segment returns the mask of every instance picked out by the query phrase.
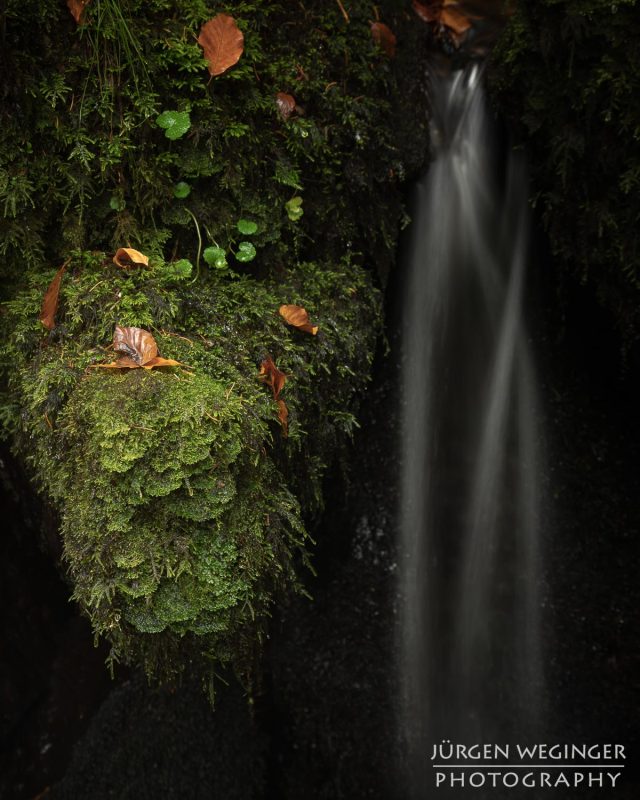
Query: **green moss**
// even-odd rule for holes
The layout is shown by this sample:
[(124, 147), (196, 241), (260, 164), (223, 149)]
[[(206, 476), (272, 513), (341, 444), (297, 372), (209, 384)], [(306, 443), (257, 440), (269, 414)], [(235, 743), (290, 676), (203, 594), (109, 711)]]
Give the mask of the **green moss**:
[[(404, 214), (400, 178), (422, 166), (425, 99), (410, 67), (419, 38), (402, 4), (390, 1), (378, 7), (399, 36), (398, 61), (392, 63), (371, 41), (369, 3), (353, 0), (347, 25), (337, 4), (310, 1), (299, 6), (255, 0), (227, 7), (245, 34), (245, 54), (230, 71), (211, 80), (195, 36), (201, 23), (226, 8), (191, 0), (91, 0), (84, 25), (77, 27), (64, 3), (9, 0), (3, 17), (6, 45), (2, 50), (5, 102), (0, 108), (0, 248), (7, 285), (3, 322), (1, 423), (38, 485), (59, 511), (64, 553), (77, 602), (112, 645), (112, 659), (142, 664), (151, 677), (170, 679), (192, 664), (207, 675), (222, 662), (247, 675), (264, 636), (272, 603), (298, 588), (310, 541), (304, 529), (322, 505), (322, 480), (356, 423), (357, 400), (368, 380), (381, 314), (376, 275), (386, 276)], [(116, 325), (142, 327), (154, 333), (162, 356), (180, 361), (181, 368), (120, 371), (94, 369), (93, 365), (114, 359), (108, 348)], [(288, 377), (282, 396), (289, 410), (289, 437), (284, 437), (271, 391), (258, 380), (259, 364), (269, 354)], [(54, 331), (46, 332), (38, 320), (42, 298), (59, 264), (68, 259)], [(288, 327), (277, 313), (282, 302), (303, 305), (321, 330), (316, 337)], [(125, 271), (113, 265), (110, 255), (117, 246), (132, 246), (150, 255), (150, 267)], [(281, 117), (274, 98), (279, 90), (294, 94), (299, 110), (287, 121)], [(173, 116), (183, 123), (178, 137), (164, 135)]]
[(640, 28), (637, 0), (578, 2), (574, 0), (544, 0), (534, 3), (516, 2), (516, 11), (493, 57), (491, 80), (494, 97), (504, 113), (514, 122), (518, 138), (525, 143), (530, 155), (535, 202), (539, 208), (558, 266), (590, 286), (611, 313), (626, 344), (636, 339), (640, 330), (640, 246), (637, 221), (640, 214), (637, 189), (640, 181), (640, 115), (637, 99), (640, 88), (640, 54), (637, 47)]

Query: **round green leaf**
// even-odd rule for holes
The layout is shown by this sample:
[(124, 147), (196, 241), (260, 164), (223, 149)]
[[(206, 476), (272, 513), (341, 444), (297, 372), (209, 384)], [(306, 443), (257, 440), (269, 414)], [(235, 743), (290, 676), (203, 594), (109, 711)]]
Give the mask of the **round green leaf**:
[(161, 128), (165, 129), (165, 136), (171, 140), (175, 140), (183, 136), (189, 129), (191, 125), (190, 116), (188, 111), (178, 112), (180, 111), (164, 111), (156, 118), (156, 122)]
[(190, 193), (191, 189), (190, 185), (183, 181), (179, 181), (174, 187), (173, 194), (177, 199), (183, 199), (187, 197)]
[(109, 205), (112, 210), (120, 212), (124, 210), (126, 206), (126, 204), (123, 198), (115, 195), (110, 198)]
[(249, 242), (243, 241), (238, 244), (238, 250), (235, 255), (236, 259), (241, 262), (248, 262), (254, 259), (256, 255), (256, 250), (253, 244)]
[(254, 221), (245, 219), (238, 220), (237, 225), (238, 231), (244, 235), (250, 235), (254, 234), (258, 230), (258, 226)]
[(202, 255), (209, 266), (219, 269), (223, 269), (227, 267), (226, 253), (222, 248), (215, 246), (210, 246), (205, 249)]

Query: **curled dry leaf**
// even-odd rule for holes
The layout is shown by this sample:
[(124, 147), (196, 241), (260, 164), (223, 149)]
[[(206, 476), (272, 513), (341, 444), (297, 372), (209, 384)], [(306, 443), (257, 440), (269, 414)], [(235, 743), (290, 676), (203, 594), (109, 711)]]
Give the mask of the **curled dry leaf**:
[(471, 19), (476, 18), (474, 13), (465, 8), (465, 4), (454, 0), (413, 0), (412, 4), (414, 10), (425, 22), (438, 24), (446, 28), (455, 40), (459, 40), (472, 26)]
[(116, 326), (113, 339), (113, 349), (122, 354), (117, 361), (105, 364), (91, 365), (98, 368), (144, 368), (149, 369), (166, 366), (181, 366), (180, 362), (170, 359), (166, 359), (158, 356), (158, 349), (154, 338), (150, 332), (136, 327), (126, 327)]
[(468, 31), (472, 26), (469, 16), (461, 9), (458, 3), (452, 2), (445, 0), (441, 11), (440, 18), (441, 23), (456, 35), (460, 36)]
[(140, 266), (148, 266), (149, 260), (147, 256), (136, 250), (129, 248), (119, 248), (116, 252), (113, 258), (113, 263), (123, 269), (131, 269)]
[(60, 287), (62, 278), (69, 261), (67, 261), (59, 269), (50, 284), (44, 297), (39, 318), (44, 327), (51, 331), (55, 326), (55, 316), (58, 308)]
[(395, 35), (392, 31), (386, 24), (379, 22), (371, 22), (371, 34), (377, 45), (381, 47), (390, 58), (395, 57), (397, 39)]
[(268, 356), (261, 362), (260, 371), (260, 379), (269, 386), (271, 387), (274, 399), (277, 401), (282, 390), (286, 382), (286, 375), (277, 368), (272, 358)]
[(202, 27), (197, 41), (203, 49), (205, 58), (208, 63), (208, 68), (211, 75), (216, 76), (221, 74), (237, 63), (244, 50), (244, 37), (242, 32), (238, 27), (233, 17), (225, 14), (220, 14), (205, 23)]
[(277, 400), (278, 410), (278, 418), (281, 424), (284, 438), (288, 436), (288, 408), (282, 399)]
[(319, 329), (318, 325), (311, 325), (308, 312), (302, 307), (296, 305), (286, 304), (279, 307), (279, 313), (288, 324), (312, 335), (316, 335)]
[(428, 23), (438, 22), (441, 8), (441, 3), (423, 2), (419, 0), (412, 0), (412, 5), (415, 12), (422, 20)]
[(276, 93), (276, 104), (279, 112), (283, 119), (286, 120), (291, 116), (296, 109), (296, 103), (295, 99), (292, 95), (281, 92)]
[(84, 11), (90, 0), (67, 0), (67, 5), (77, 24), (81, 24)]

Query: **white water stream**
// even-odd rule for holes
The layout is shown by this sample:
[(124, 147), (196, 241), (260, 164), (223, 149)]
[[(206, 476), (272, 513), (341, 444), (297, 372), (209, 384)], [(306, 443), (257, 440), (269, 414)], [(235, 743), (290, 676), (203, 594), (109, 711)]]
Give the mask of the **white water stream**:
[[(409, 798), (419, 800), (445, 794), (434, 787), (430, 754), (444, 738), (454, 743), (531, 741), (540, 707), (541, 668), (538, 581), (538, 438), (534, 372), (522, 313), (527, 243), (527, 185), (524, 167), (512, 153), (503, 159), (494, 149), (495, 138), (483, 91), (481, 69), (478, 65), (443, 76), (432, 76), (435, 159), (417, 188), (403, 307), (403, 422), (401, 500), (401, 674), (403, 682), (401, 725), (408, 755)], [(467, 796), (459, 789), (446, 796)]]

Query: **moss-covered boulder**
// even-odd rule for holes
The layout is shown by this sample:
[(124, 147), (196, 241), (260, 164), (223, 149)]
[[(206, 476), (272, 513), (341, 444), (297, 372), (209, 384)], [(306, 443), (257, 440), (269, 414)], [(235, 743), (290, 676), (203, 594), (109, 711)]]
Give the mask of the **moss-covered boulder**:
[[(354, 426), (358, 399), (368, 379), (380, 322), (380, 279), (393, 263), (393, 248), (403, 220), (402, 179), (422, 164), (426, 102), (411, 64), (421, 40), (402, 3), (384, 2), (377, 8), (399, 37), (398, 55), (392, 60), (371, 35), (369, 4), (353, 0), (346, 20), (339, 3), (309, 2), (297, 6), (256, 0), (224, 6), (199, 2), (90, 0), (78, 26), (64, 3), (10, 2), (4, 16), (0, 191), (5, 213), (0, 229), (7, 298), (4, 308), (2, 419), (6, 435), (59, 515), (64, 554), (76, 601), (112, 646), (111, 659), (142, 664), (150, 677), (169, 680), (191, 664), (208, 677), (222, 664), (248, 676), (265, 633), (271, 603), (300, 587), (311, 546), (307, 525), (322, 504), (322, 478)], [(232, 13), (244, 36), (244, 52), (235, 66), (212, 79), (196, 38), (202, 23), (221, 12)], [(97, 369), (114, 358), (110, 345), (116, 325), (139, 327), (153, 334), (161, 355), (181, 365), (156, 369)], [(38, 321), (44, 295), (61, 262), (67, 262), (52, 330)], [(282, 303), (304, 306), (319, 329), (317, 336), (288, 325), (277, 312)], [(278, 399), (260, 378), (259, 366), (269, 356), (288, 378)], [(122, 245), (149, 255), (149, 265), (114, 265), (112, 255)], [(277, 93), (291, 94), (296, 106), (284, 113)]]

